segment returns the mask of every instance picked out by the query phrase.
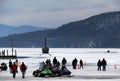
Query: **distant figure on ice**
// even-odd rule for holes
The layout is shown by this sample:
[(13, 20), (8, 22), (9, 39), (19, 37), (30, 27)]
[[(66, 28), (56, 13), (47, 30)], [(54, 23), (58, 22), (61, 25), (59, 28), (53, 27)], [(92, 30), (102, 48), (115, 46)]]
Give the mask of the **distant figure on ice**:
[(53, 60), (53, 65), (55, 66), (57, 64), (57, 60), (55, 56)]
[(20, 69), (22, 73), (22, 78), (25, 78), (25, 74), (27, 67), (24, 63), (23, 61), (21, 65), (20, 64)]
[(77, 64), (78, 60), (75, 58), (72, 62), (73, 69), (76, 69)]
[(12, 72), (12, 62), (13, 61), (9, 60), (9, 68), (11, 74)]
[(16, 58), (15, 64), (17, 67), (17, 73), (18, 71), (18, 60)]
[(101, 66), (102, 64), (100, 58), (97, 63), (98, 69), (96, 70), (101, 71)]
[(84, 69), (83, 68), (83, 62), (81, 58), (80, 60), (80, 68)]
[(17, 77), (16, 76), (17, 71), (17, 67), (15, 63), (16, 62), (14, 62), (11, 69), (12, 69), (13, 78)]
[(62, 67), (63, 69), (66, 65), (67, 61), (65, 58), (66, 57), (63, 57), (62, 62)]
[(105, 59), (106, 58), (103, 58), (102, 63), (103, 71), (106, 71), (106, 67), (107, 63)]

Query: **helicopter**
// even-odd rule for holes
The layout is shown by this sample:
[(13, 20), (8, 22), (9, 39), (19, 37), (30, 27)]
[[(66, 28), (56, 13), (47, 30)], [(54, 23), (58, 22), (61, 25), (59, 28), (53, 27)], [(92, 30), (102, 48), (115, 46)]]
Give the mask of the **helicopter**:
[(47, 54), (51, 56), (51, 54), (49, 54), (49, 47), (47, 47), (47, 39), (45, 37), (44, 42), (44, 47), (42, 49), (42, 54), (40, 54), (40, 56), (44, 54)]
[[(40, 56), (46, 54), (50, 55), (51, 57), (51, 54), (49, 52), (49, 47), (47, 45), (47, 38), (44, 38), (44, 47), (42, 49), (42, 54), (41, 52)], [(12, 56), (13, 54), (13, 38), (11, 38), (11, 42), (12, 52)], [(50, 38), (49, 40), (51, 40)], [(16, 50), (15, 49), (15, 51), (16, 51)]]

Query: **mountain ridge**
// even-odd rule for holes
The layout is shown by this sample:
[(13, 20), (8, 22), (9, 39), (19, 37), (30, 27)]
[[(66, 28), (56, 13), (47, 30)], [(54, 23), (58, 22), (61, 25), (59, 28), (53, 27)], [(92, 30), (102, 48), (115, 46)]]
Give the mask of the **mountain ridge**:
[(3, 46), (9, 46), (8, 44), (4, 45), (3, 42), (4, 41), (5, 43), (5, 39), (8, 43), (8, 39), (12, 38), (17, 42), (15, 47), (33, 47), (31, 46), (38, 47), (43, 47), (44, 45), (44, 38), (47, 38), (48, 40), (48, 46), (51, 47), (66, 47), (71, 48), (69, 47), (78, 48), (91, 48), (89, 47), (96, 48), (118, 48), (120, 47), (119, 43), (120, 43), (119, 39), (120, 40), (119, 36), (120, 34), (120, 11), (115, 11), (117, 12), (112, 12), (104, 13), (87, 18), (87, 19), (74, 22), (71, 22), (67, 24), (65, 24), (55, 29), (46, 30), (33, 32), (22, 34), (13, 35), (6, 37), (0, 39), (1, 48)]
[(31, 25), (27, 25), (15, 26), (11, 26), (3, 24), (0, 24), (0, 29), (1, 33), (0, 31), (0, 37), (5, 36), (7, 36), (13, 34), (17, 34), (29, 32), (40, 30), (44, 30), (49, 28), (45, 27), (36, 27)]

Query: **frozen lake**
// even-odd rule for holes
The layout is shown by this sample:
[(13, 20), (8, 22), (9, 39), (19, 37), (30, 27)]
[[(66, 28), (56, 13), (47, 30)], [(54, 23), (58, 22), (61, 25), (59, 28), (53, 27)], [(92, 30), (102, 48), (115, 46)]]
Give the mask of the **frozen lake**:
[[(50, 48), (50, 52), (51, 56), (45, 54), (41, 56), (39, 55), (43, 52), (41, 52), (41, 48), (15, 48), (13, 49), (17, 50), (17, 55), (20, 57), (29, 57), (27, 58), (18, 58), (19, 63), (24, 62), (28, 67), (26, 74), (26, 78), (23, 80), (28, 81), (40, 81), (38, 80), (47, 81), (49, 80), (54, 81), (56, 80), (61, 81), (80, 81), (78, 80), (85, 81), (101, 81), (99, 80), (106, 81), (120, 81), (120, 49), (106, 48), (102, 49), (104, 48)], [(36, 78), (32, 76), (32, 72), (37, 69), (39, 68), (39, 62), (46, 61), (46, 59), (51, 59), (51, 62), (55, 56), (59, 61), (61, 63), (63, 57), (65, 57), (67, 60), (67, 65), (68, 69), (72, 72), (73, 77), (65, 78), (61, 77), (49, 78)], [(0, 80), (3, 81), (15, 81), (13, 80), (21, 81), (21, 72), (19, 71), (16, 78), (17, 79), (13, 79), (11, 74), (9, 73), (9, 69), (6, 71), (1, 71), (0, 74)], [(79, 69), (73, 70), (71, 64), (72, 66), (72, 60), (76, 57), (78, 61), (79, 64), (79, 60), (82, 59), (84, 63), (86, 63), (86, 65), (84, 67), (84, 69)], [(107, 71), (103, 72), (104, 71), (97, 71), (97, 67), (96, 64), (98, 60), (99, 59), (103, 60), (101, 59), (105, 58), (107, 62)], [(4, 50), (4, 49), (9, 51), (9, 54), (11, 54), (11, 49), (9, 48), (0, 48), (0, 51)], [(8, 64), (8, 61), (10, 60), (6, 60), (0, 59), (0, 63), (5, 62)], [(115, 70), (114, 67), (115, 63), (117, 66), (117, 68)], [(107, 53), (107, 50), (110, 50), (110, 53)], [(11, 60), (14, 61), (16, 60)]]

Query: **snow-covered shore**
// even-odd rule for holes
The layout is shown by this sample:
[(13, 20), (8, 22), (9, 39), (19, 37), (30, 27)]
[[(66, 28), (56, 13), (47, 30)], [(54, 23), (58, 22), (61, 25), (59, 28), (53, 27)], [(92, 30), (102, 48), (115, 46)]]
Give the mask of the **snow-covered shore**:
[(0, 81), (22, 81), (20, 80), (25, 81), (50, 81), (48, 80), (55, 81), (120, 81), (120, 73), (119, 69), (115, 69), (111, 67), (113, 66), (107, 66), (107, 71), (97, 71), (95, 68), (97, 67), (93, 66), (85, 66), (85, 68), (83, 69), (79, 69), (73, 70), (71, 67), (71, 70), (69, 66), (69, 71), (70, 69), (72, 73), (72, 77), (63, 77), (65, 76), (61, 77), (51, 77), (47, 78), (37, 77), (32, 76), (32, 73), (31, 72), (27, 72), (26, 74), (26, 78), (24, 79), (21, 78), (21, 72), (19, 71), (15, 79), (13, 77), (12, 79), (12, 74), (9, 73), (9, 71), (4, 71), (0, 72)]
[[(18, 53), (18, 56), (27, 56), (31, 58), (22, 58), (18, 59), (21, 63), (23, 60), (28, 67), (26, 74), (25, 80), (21, 78), (21, 73), (19, 69), (18, 75), (17, 73), (15, 80), (13, 77), (12, 79), (12, 74), (10, 74), (9, 69), (6, 71), (0, 71), (0, 81), (51, 81), (49, 80), (54, 81), (120, 81), (120, 62), (119, 58), (120, 54), (120, 50), (118, 49), (109, 49), (114, 52), (110, 53), (106, 53), (105, 49), (51, 49), (50, 54), (51, 52), (52, 56), (42, 55), (44, 56), (39, 56), (39, 52), (40, 53), (38, 48), (37, 49), (33, 49), (29, 48), (27, 49), (17, 49)], [(60, 62), (63, 57), (65, 57), (67, 60), (67, 67), (72, 73), (72, 77), (51, 77), (49, 78), (35, 77), (32, 75), (33, 71), (37, 69), (39, 66), (39, 62), (45, 61), (46, 59), (50, 59), (52, 60), (55, 55)], [(77, 70), (72, 69), (71, 62), (75, 57), (79, 60), (79, 59), (83, 59), (86, 63), (86, 66), (85, 64), (84, 69), (75, 69)], [(100, 59), (105, 58), (106, 58), (108, 64), (107, 66), (107, 70), (105, 71), (97, 71), (97, 68), (96, 63), (100, 57)], [(10, 60), (5, 60), (1, 59), (0, 62), (0, 63), (5, 62), (8, 64), (8, 61)], [(116, 64), (116, 70), (114, 65), (114, 64)], [(14, 61), (16, 60), (11, 60)]]

